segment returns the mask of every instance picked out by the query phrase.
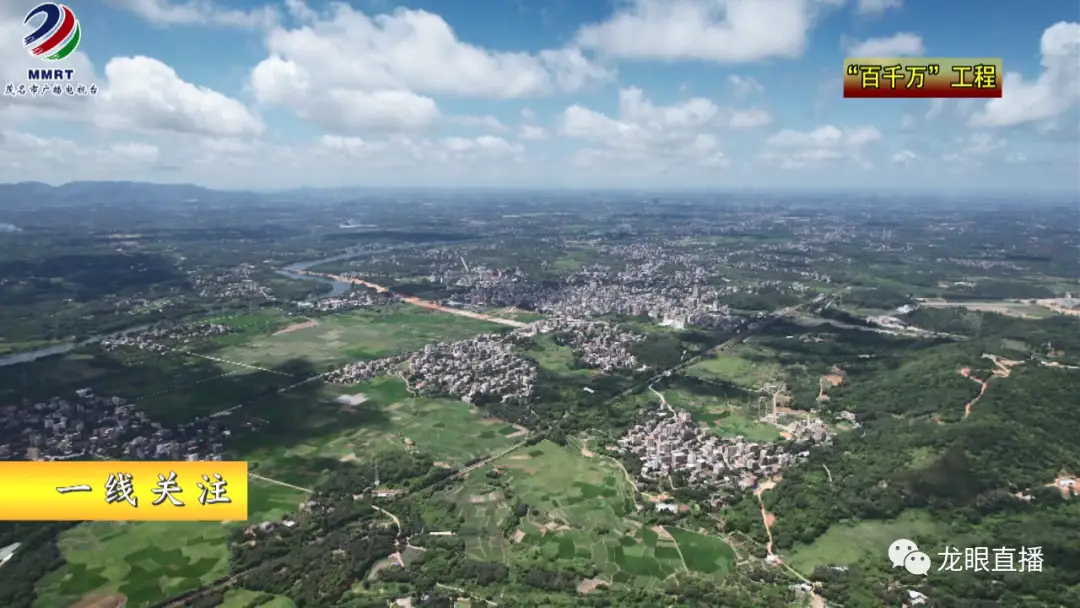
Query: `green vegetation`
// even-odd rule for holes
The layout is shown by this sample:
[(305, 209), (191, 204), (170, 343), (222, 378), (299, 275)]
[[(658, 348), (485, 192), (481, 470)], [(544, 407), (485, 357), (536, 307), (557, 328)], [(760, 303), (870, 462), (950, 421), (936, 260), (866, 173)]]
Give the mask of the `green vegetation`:
[(225, 543), (230, 530), (222, 524), (194, 522), (162, 523), (133, 522), (129, 523), (95, 522), (81, 525), (63, 534), (58, 543), (67, 565), (43, 578), (39, 584), (39, 604), (45, 608), (69, 606), (88, 594), (117, 593), (124, 594), (130, 606), (147, 606), (166, 596), (173, 595), (211, 581), (226, 573), (228, 568), (228, 553)]
[(320, 369), (330, 369), (352, 361), (371, 359), (414, 350), (430, 342), (459, 340), (482, 333), (503, 330), (501, 325), (402, 304), (375, 311), (349, 312), (318, 317), (313, 326), (288, 332), (265, 336), (218, 351), (215, 356), (252, 365), (272, 367), (291, 359), (304, 359)]

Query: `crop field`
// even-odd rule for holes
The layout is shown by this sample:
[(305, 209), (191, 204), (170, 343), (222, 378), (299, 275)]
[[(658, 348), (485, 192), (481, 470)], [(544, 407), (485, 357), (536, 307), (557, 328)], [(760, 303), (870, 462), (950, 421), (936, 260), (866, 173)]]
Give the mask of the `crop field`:
[(925, 513), (917, 511), (906, 511), (898, 518), (886, 521), (864, 521), (851, 525), (834, 525), (811, 545), (797, 545), (784, 554), (784, 561), (798, 571), (808, 576), (818, 566), (855, 564), (864, 559), (885, 559), (885, 550), (893, 541), (903, 538), (914, 540), (924, 551), (933, 555), (945, 547), (927, 547), (920, 539), (929, 536), (940, 538), (944, 528), (935, 522)]
[[(519, 560), (549, 562), (572, 561), (594, 563), (600, 571), (599, 578), (610, 584), (652, 588), (673, 575), (690, 572), (710, 576), (722, 576), (731, 570), (735, 553), (719, 539), (683, 530), (649, 527), (631, 517), (636, 509), (631, 496), (632, 491), (618, 467), (608, 459), (583, 456), (578, 448), (560, 446), (547, 441), (524, 448), (473, 473), (463, 483), (445, 491), (444, 497), (455, 502), (465, 519), (458, 532), (472, 558), (508, 562)], [(530, 506), (530, 513), (522, 519), (518, 527), (503, 535), (513, 505), (507, 500), (503, 486), (512, 489), (513, 497)], [(501, 471), (498, 483), (490, 480), (486, 474), (493, 469)], [(680, 556), (680, 546), (685, 542), (690, 554)]]
[(502, 326), (485, 321), (404, 305), (396, 305), (377, 311), (348, 312), (320, 317), (310, 323), (302, 323), (218, 351), (214, 356), (268, 368), (291, 359), (304, 359), (322, 370), (359, 360), (373, 359), (394, 354), (416, 350), (430, 342), (460, 340), (482, 333), (502, 330)]
[(63, 567), (45, 576), (39, 583), (39, 605), (45, 608), (70, 606), (88, 594), (118, 593), (125, 595), (129, 606), (142, 606), (213, 580), (225, 573), (228, 565), (228, 550), (225, 543), (230, 528), (218, 523), (186, 522), (94, 522), (83, 524), (64, 533), (60, 538), (59, 547), (67, 562)]
[[(226, 572), (228, 564), (227, 538), (233, 528), (247, 523), (187, 522), (86, 522), (63, 533), (58, 544), (67, 564), (43, 578), (39, 585), (41, 607), (68, 607), (87, 595), (123, 594), (130, 606), (143, 606), (215, 579)], [(306, 495), (298, 491), (253, 479), (249, 484), (249, 522), (278, 521), (287, 513), (294, 513)]]
[(457, 400), (413, 397), (406, 392), (403, 380), (381, 378), (346, 387), (321, 386), (316, 394), (286, 393), (259, 404), (258, 415), (277, 420), (285, 436), (274, 447), (266, 447), (265, 435), (260, 442), (264, 446), (247, 451), (247, 458), (267, 468), (266, 476), (301, 485), (313, 482), (316, 460), (323, 458), (362, 462), (372, 454), (387, 450), (411, 449), (428, 454), (439, 464), (456, 468), (469, 459), (496, 451), (524, 438), (528, 431), (495, 419), (485, 419), (468, 404)]
[(635, 510), (632, 490), (618, 467), (608, 459), (584, 457), (571, 448), (544, 441), (536, 445), (526, 447), (496, 461), (507, 483), (513, 487), (520, 499), (539, 511), (552, 525), (587, 530), (602, 526), (615, 531), (625, 527), (624, 517)]
[(296, 603), (284, 596), (275, 595), (244, 589), (231, 589), (225, 593), (224, 600), (220, 608), (294, 608)]
[(550, 334), (538, 334), (532, 338), (538, 348), (526, 350), (523, 354), (534, 359), (540, 367), (559, 376), (569, 378), (587, 379), (597, 373), (587, 369), (575, 369), (571, 367), (574, 359), (574, 352), (568, 347), (557, 345)]

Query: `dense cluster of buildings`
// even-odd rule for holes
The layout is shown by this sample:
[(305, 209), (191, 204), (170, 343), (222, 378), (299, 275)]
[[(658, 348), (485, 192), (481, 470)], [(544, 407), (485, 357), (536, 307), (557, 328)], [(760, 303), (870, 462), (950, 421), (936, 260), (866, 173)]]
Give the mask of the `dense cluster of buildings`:
[(439, 342), (427, 345), (410, 358), (408, 379), (411, 391), (423, 395), (452, 395), (472, 403), (479, 397), (499, 397), (503, 402), (514, 401), (525, 401), (532, 395), (537, 372), (535, 365), (516, 353), (511, 339), (502, 334), (482, 334), (471, 339), (448, 343)]
[(300, 309), (324, 312), (345, 311), (387, 304), (394, 300), (393, 296), (383, 293), (379, 293), (369, 290), (353, 289), (342, 296), (328, 297), (313, 301), (300, 301), (295, 304)]
[(70, 398), (55, 397), (42, 402), (0, 406), (0, 460), (128, 459), (211, 460), (219, 459), (230, 431), (213, 419), (201, 418), (185, 424), (169, 426), (155, 422), (134, 405), (119, 397), (95, 395), (90, 389), (82, 389)]
[(505, 334), (482, 334), (470, 339), (454, 342), (438, 342), (429, 344), (417, 352), (350, 364), (327, 375), (326, 381), (343, 384), (359, 382), (379, 376), (397, 375), (406, 379), (410, 392), (417, 395), (458, 397), (467, 402), (475, 402), (480, 398), (494, 397), (506, 401), (526, 401), (533, 393), (537, 370), (531, 362), (518, 355), (514, 349), (514, 336)]
[(637, 456), (642, 462), (641, 477), (646, 480), (658, 480), (676, 472), (684, 475), (689, 483), (716, 490), (713, 504), (721, 504), (728, 493), (755, 488), (763, 480), (776, 475), (785, 468), (804, 459), (813, 445), (830, 442), (833, 434), (825, 424), (817, 420), (800, 420), (786, 427), (786, 440), (771, 442), (752, 442), (741, 436), (728, 437), (719, 435), (695, 422), (689, 412), (676, 411), (667, 406), (634, 427), (617, 441), (615, 452)]
[(230, 269), (220, 270), (193, 269), (186, 272), (187, 279), (199, 297), (227, 299), (258, 297), (270, 300), (276, 299), (271, 289), (254, 280), (251, 275), (256, 269), (255, 265), (244, 263)]
[(100, 345), (104, 350), (111, 351), (123, 348), (136, 348), (153, 352), (164, 352), (175, 346), (197, 342), (210, 338), (236, 332), (240, 330), (224, 325), (215, 323), (191, 323), (175, 325), (164, 325), (150, 328), (136, 333), (112, 335), (101, 340)]
[(558, 344), (571, 348), (581, 363), (590, 368), (598, 369), (606, 373), (627, 370), (636, 370), (643, 371), (648, 368), (640, 363), (631, 351), (632, 344), (644, 339), (644, 336), (627, 331), (614, 324), (584, 320), (560, 318), (552, 318), (538, 321), (533, 324), (533, 329), (541, 333), (552, 332)]

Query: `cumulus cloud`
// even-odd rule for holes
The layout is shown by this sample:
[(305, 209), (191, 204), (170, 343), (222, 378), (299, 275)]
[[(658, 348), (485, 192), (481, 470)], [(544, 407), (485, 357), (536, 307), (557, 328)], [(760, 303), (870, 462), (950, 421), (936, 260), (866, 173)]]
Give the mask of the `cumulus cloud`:
[(658, 106), (646, 98), (642, 90), (637, 88), (628, 88), (620, 91), (618, 116), (614, 118), (578, 105), (572, 105), (564, 111), (559, 121), (559, 130), (564, 136), (585, 141), (591, 145), (577, 156), (578, 163), (590, 165), (615, 158), (639, 160), (652, 159), (660, 163), (677, 160), (710, 166), (727, 166), (728, 160), (720, 149), (719, 140), (711, 131), (720, 128), (746, 128), (771, 122), (771, 116), (760, 110), (736, 110), (720, 107), (705, 98), (694, 98), (668, 106)]
[(210, 89), (192, 84), (181, 79), (171, 67), (155, 59), (140, 56), (114, 58), (105, 67), (106, 83), (97, 97), (92, 99), (93, 117), (98, 125), (107, 128), (156, 130), (217, 136), (242, 136), (260, 134), (264, 128), (264, 123), (239, 101)]
[(990, 133), (980, 132), (971, 134), (965, 137), (958, 137), (955, 143), (955, 149), (942, 155), (942, 160), (952, 164), (974, 166), (980, 166), (984, 160), (993, 153), (1003, 149), (1008, 143), (1006, 139), (999, 138)]
[(771, 58), (793, 58), (802, 55), (817, 10), (836, 3), (828, 0), (634, 0), (604, 21), (582, 27), (577, 33), (576, 41), (579, 45), (596, 50), (608, 56), (626, 59), (694, 60), (724, 63), (749, 62)]
[(55, 177), (55, 168), (61, 165), (65, 166), (64, 175), (66, 179), (116, 179), (117, 175), (151, 167), (158, 159), (159, 147), (141, 142), (129, 141), (116, 142), (107, 146), (87, 146), (63, 137), (43, 137), (20, 131), (0, 131), (0, 179), (49, 181)]
[(893, 164), (908, 166), (922, 159), (915, 152), (905, 149), (893, 154), (890, 160)]
[(852, 44), (848, 47), (848, 55), (852, 57), (867, 58), (880, 58), (910, 56), (919, 56), (925, 53), (924, 45), (920, 36), (909, 33), (898, 33), (890, 37), (874, 38)]
[(1042, 71), (1034, 81), (1028, 81), (1019, 73), (1012, 72), (1005, 74), (1002, 85), (1002, 98), (988, 100), (982, 110), (970, 116), (970, 123), (975, 126), (994, 127), (1005, 127), (1031, 123), (1046, 123), (1055, 119), (1077, 106), (1080, 100), (1080, 22), (1058, 22), (1044, 31), (1040, 43)]
[(105, 0), (112, 6), (131, 11), (150, 23), (161, 26), (176, 25), (203, 25), (244, 28), (264, 28), (276, 23), (278, 15), (274, 7), (266, 6), (249, 10), (227, 9), (210, 0), (189, 0), (181, 2), (172, 2), (168, 0)]
[(547, 130), (540, 126), (525, 124), (520, 127), (518, 138), (525, 140), (543, 140), (548, 138)]
[(488, 115), (480, 116), (470, 116), (465, 115), (451, 117), (450, 121), (461, 126), (499, 132), (506, 131), (507, 127), (501, 123), (498, 119), (493, 116)]
[(843, 160), (854, 163), (868, 169), (871, 165), (862, 152), (866, 146), (882, 139), (882, 135), (877, 128), (867, 125), (844, 129), (830, 125), (826, 125), (810, 131), (782, 130), (766, 140), (766, 149), (758, 157), (759, 161), (786, 169), (802, 169)]
[(393, 13), (370, 16), (343, 3), (333, 4), (327, 13), (320, 15), (298, 0), (291, 1), (289, 11), (302, 16), (305, 23), (297, 28), (276, 27), (265, 37), (270, 56), (255, 67), (249, 83), (259, 103), (279, 105), (328, 128), (358, 128), (417, 129), (426, 127), (440, 119), (440, 111), (431, 95), (507, 99), (576, 91), (613, 76), (609, 71), (586, 58), (579, 49), (565, 48), (534, 53), (490, 51), (462, 41), (439, 15), (420, 10), (397, 9)]

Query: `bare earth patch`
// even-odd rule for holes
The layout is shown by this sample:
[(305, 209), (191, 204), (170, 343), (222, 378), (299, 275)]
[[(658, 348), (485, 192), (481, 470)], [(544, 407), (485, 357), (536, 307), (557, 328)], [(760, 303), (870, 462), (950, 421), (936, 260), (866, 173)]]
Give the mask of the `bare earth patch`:
[(602, 586), (608, 586), (608, 582), (598, 579), (583, 579), (576, 589), (579, 594), (588, 594)]
[(513, 541), (515, 544), (519, 544), (523, 541), (526, 536), (526, 534), (523, 530), (519, 529), (514, 532)]
[(532, 457), (527, 454), (517, 454), (515, 455), (509, 456), (508, 459), (513, 460), (528, 460)]
[(354, 453), (350, 453), (343, 456), (338, 460), (341, 462), (348, 462), (352, 461), (357, 460), (357, 455)]
[(403, 407), (404, 403), (398, 402), (390, 405), (385, 408), (386, 411), (391, 412), (395, 411)]
[(318, 322), (315, 320), (309, 320), (305, 322), (295, 323), (290, 325), (274, 333), (273, 335), (277, 335), (286, 334), (318, 326)]
[(440, 468), (447, 469), (453, 469), (454, 467), (448, 463), (443, 461), (437, 461), (433, 463), (433, 466)]
[(656, 525), (650, 529), (657, 534), (659, 538), (669, 541), (674, 543), (675, 541), (672, 535), (662, 526)]
[(126, 606), (127, 600), (126, 596), (122, 594), (111, 594), (107, 595), (96, 595), (84, 598), (72, 606), (72, 608), (122, 608)]
[(499, 492), (494, 491), (484, 495), (474, 495), (470, 496), (470, 503), (479, 504), (484, 503), (493, 502), (498, 500), (500, 496)]
[(511, 425), (517, 430), (513, 433), (504, 436), (508, 439), (514, 438), (526, 435), (530, 432), (528, 429), (518, 424)]
[(495, 418), (485, 418), (478, 421), (483, 425), (487, 426), (503, 422), (501, 419)]

